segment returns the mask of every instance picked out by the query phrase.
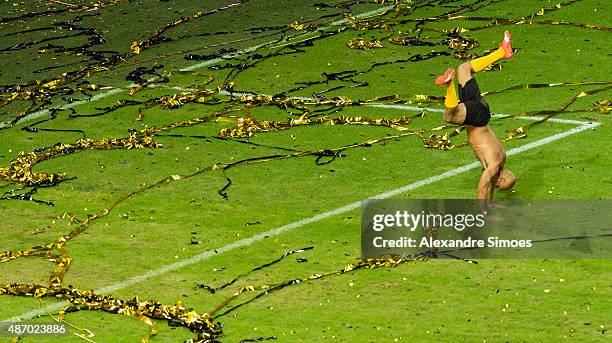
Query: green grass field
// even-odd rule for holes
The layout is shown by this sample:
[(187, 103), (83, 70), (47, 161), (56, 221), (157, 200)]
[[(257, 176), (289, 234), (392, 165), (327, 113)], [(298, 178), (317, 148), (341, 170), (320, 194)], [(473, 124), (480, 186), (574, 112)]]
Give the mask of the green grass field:
[[(443, 90), (432, 82), (440, 72), (496, 48), (504, 30), (512, 31), (515, 56), (476, 76), (495, 115), (490, 124), (500, 139), (525, 126), (525, 137), (503, 141), (509, 155), (507, 165), (519, 178), (512, 192), (496, 191), (495, 199), (612, 199), (612, 189), (610, 48), (612, 40), (612, 11), (605, 1), (449, 1), (421, 0), (378, 3), (371, 1), (157, 1), (71, 1), (3, 2), (0, 6), (0, 55), (4, 60), (0, 75), (0, 222), (2, 226), (0, 265), (0, 322), (19, 318), (30, 323), (50, 323), (67, 309), (62, 319), (72, 327), (66, 337), (20, 337), (22, 342), (165, 342), (200, 341), (245, 342), (269, 339), (281, 342), (603, 342), (612, 339), (612, 265), (609, 259), (482, 259), (476, 265), (450, 259), (411, 260), (396, 266), (345, 270), (345, 266), (360, 263), (360, 202), (413, 184), (393, 199), (474, 199), (481, 168), (454, 172), (476, 160), (463, 132), (442, 122)], [(52, 294), (74, 287), (119, 299), (158, 302), (179, 311), (174, 315), (151, 315), (151, 311), (130, 303), (120, 310), (97, 298), (72, 297), (80, 312)], [(211, 337), (194, 328), (207, 314), (223, 325)], [(448, 132), (452, 149), (426, 148), (423, 139), (442, 137)], [(363, 50), (346, 46), (354, 38), (370, 41), (378, 39), (381, 46)], [(368, 119), (411, 120), (397, 128), (369, 123)], [(127, 76), (141, 66), (145, 69), (139, 91)], [(34, 151), (40, 160), (28, 165), (15, 163)], [(263, 268), (250, 272), (292, 251), (310, 247)], [(252, 135), (224, 135), (240, 125)], [(36, 297), (24, 289), (32, 285), (47, 293)], [(235, 282), (213, 293), (201, 286), (219, 287), (239, 276)], [(533, 118), (549, 113), (552, 119), (539, 123)], [(342, 125), (342, 118), (352, 118), (353, 125)], [(47, 158), (40, 157), (46, 151), (56, 151)]]

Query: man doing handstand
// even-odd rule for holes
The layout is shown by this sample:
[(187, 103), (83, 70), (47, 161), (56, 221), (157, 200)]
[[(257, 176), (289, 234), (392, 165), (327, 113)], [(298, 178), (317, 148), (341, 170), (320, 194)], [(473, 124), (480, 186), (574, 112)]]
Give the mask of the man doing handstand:
[(505, 168), (506, 154), (502, 145), (488, 124), (491, 116), (488, 105), (481, 96), (478, 85), (473, 77), (473, 73), (481, 71), (498, 60), (503, 58), (507, 59), (512, 58), (511, 35), (506, 30), (503, 40), (500, 44), (500, 48), (490, 54), (462, 64), (457, 68), (457, 76), (459, 87), (459, 100), (455, 91), (454, 82), (455, 70), (450, 68), (442, 75), (436, 78), (435, 84), (446, 84), (446, 90), (444, 120), (450, 123), (465, 126), (467, 130), (468, 142), (484, 167), (484, 171), (479, 182), (477, 191), (478, 199), (486, 201), (483, 210), (490, 207), (493, 196), (494, 187), (506, 190), (512, 188), (516, 180), (515, 174)]

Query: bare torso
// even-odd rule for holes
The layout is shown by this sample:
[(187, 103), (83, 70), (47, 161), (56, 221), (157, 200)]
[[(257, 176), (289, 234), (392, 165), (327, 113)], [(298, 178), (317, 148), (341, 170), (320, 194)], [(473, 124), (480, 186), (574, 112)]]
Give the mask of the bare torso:
[(504, 149), (502, 145), (494, 133), (489, 125), (478, 127), (467, 125), (466, 126), (468, 138), (468, 142), (477, 156), (481, 163), (485, 169), (491, 165), (499, 165), (501, 170), (504, 167), (506, 156)]

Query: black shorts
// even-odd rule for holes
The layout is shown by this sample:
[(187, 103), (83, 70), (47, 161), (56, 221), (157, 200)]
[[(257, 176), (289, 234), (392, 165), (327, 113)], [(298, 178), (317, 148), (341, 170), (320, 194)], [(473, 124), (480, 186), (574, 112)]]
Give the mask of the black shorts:
[(463, 87), (459, 84), (459, 96), (460, 100), (466, 107), (466, 118), (463, 124), (465, 125), (480, 126), (484, 126), (488, 124), (491, 116), (489, 106), (480, 95), (480, 91), (476, 80), (472, 77)]

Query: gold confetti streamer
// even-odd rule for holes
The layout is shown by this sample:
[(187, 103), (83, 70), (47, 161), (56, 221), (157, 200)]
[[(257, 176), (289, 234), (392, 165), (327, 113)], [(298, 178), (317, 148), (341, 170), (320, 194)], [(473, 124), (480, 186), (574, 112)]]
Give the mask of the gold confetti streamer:
[(377, 29), (393, 30), (392, 26), (384, 21), (380, 20), (371, 20), (365, 19), (361, 20), (349, 13), (344, 15), (348, 21), (350, 27), (358, 30)]
[(383, 48), (382, 44), (379, 39), (368, 40), (356, 38), (354, 38), (346, 44), (350, 48), (355, 48), (364, 50), (368, 50), (372, 48)]
[(600, 109), (599, 110), (603, 113), (607, 113), (611, 111), (612, 111), (612, 101), (610, 100), (600, 100), (592, 102), (594, 103), (592, 104)]
[(293, 21), (289, 26), (291, 28), (297, 31), (307, 31), (314, 30), (320, 27), (321, 25), (315, 23), (307, 24), (302, 24), (297, 21)]
[(122, 149), (159, 148), (162, 144), (155, 142), (151, 136), (133, 133), (127, 137), (110, 140), (105, 138), (97, 140), (87, 139), (82, 139), (77, 141), (73, 144), (59, 144), (41, 151), (31, 152), (27, 154), (22, 154), (18, 157), (12, 160), (9, 167), (0, 167), (0, 179), (10, 181), (19, 184), (28, 185), (55, 184), (66, 179), (67, 175), (63, 173), (50, 174), (42, 172), (34, 172), (32, 169), (34, 165), (41, 161), (87, 149), (98, 150), (104, 150), (121, 148)]
[(346, 117), (342, 116), (337, 118), (331, 118), (326, 116), (312, 119), (304, 118), (292, 119), (286, 122), (272, 121), (258, 121), (251, 117), (243, 118), (241, 117), (236, 119), (237, 124), (235, 127), (223, 129), (217, 135), (223, 138), (233, 138), (250, 137), (256, 133), (265, 132), (273, 132), (298, 126), (325, 124), (334, 125), (362, 125), (385, 126), (393, 128), (399, 131), (404, 131), (408, 129), (401, 125), (406, 125), (411, 122), (411, 118), (388, 119), (384, 118), (377, 119), (373, 119), (362, 117)]
[(85, 310), (98, 310), (113, 314), (137, 317), (151, 327), (151, 335), (155, 334), (157, 330), (153, 320), (164, 320), (175, 325), (183, 326), (196, 333), (196, 337), (189, 341), (203, 343), (208, 342), (221, 334), (221, 327), (211, 319), (210, 314), (206, 313), (200, 315), (194, 310), (183, 306), (180, 302), (174, 305), (167, 305), (151, 300), (141, 301), (137, 298), (126, 300), (119, 299), (108, 295), (99, 295), (90, 290), (67, 286), (56, 285), (48, 287), (39, 285), (17, 284), (2, 284), (0, 288), (0, 295), (7, 295), (33, 297), (38, 299), (45, 298), (50, 298), (68, 301), (71, 305), (60, 310), (59, 320), (62, 321), (66, 313)]
[(398, 4), (404, 2), (411, 2), (411, 0), (373, 0), (374, 3), (379, 4)]

